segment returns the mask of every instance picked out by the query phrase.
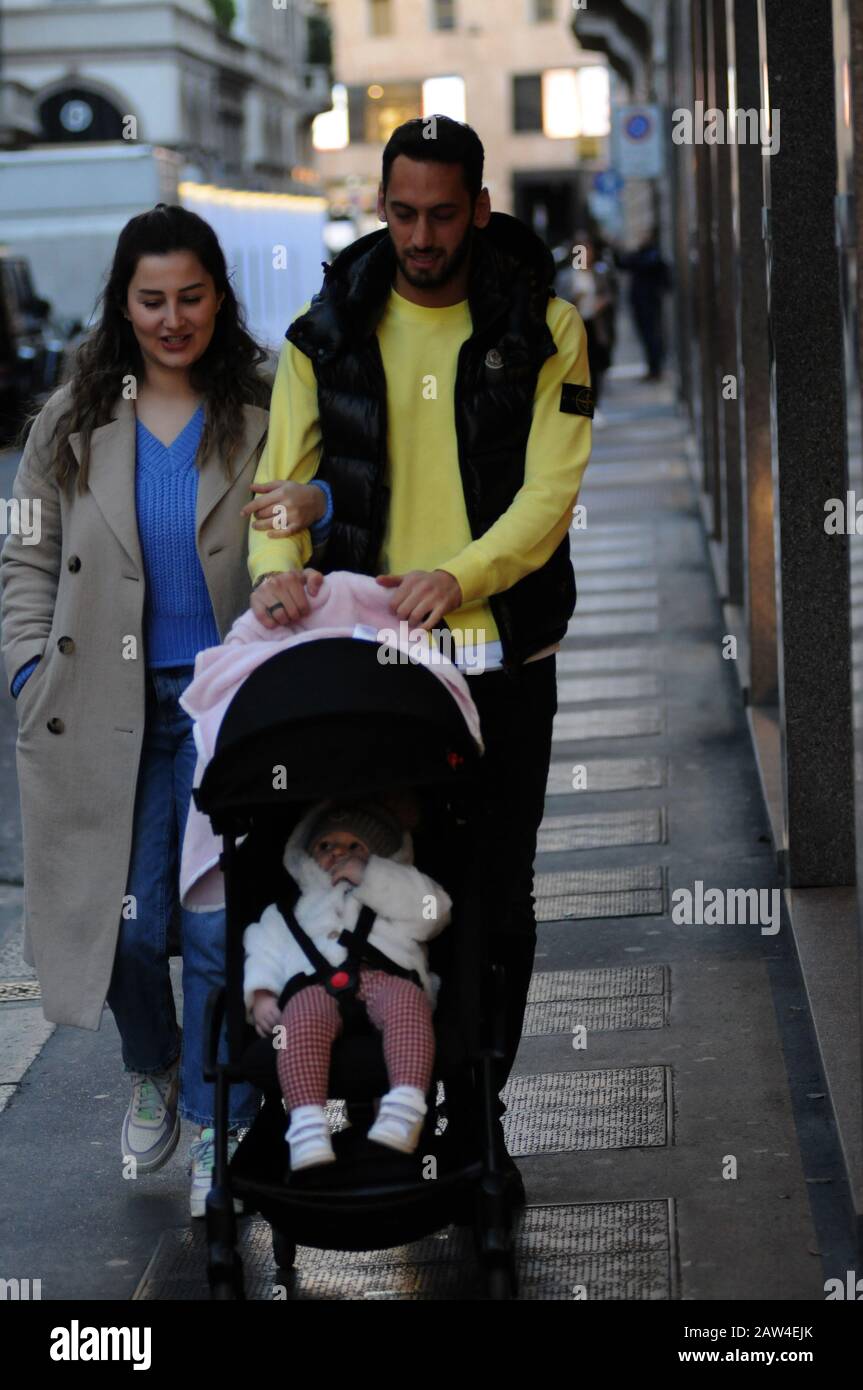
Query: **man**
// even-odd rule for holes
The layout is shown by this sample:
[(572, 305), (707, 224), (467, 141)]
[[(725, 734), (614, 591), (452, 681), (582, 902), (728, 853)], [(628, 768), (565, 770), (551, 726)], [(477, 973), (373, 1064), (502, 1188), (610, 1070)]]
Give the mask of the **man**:
[(630, 299), (635, 325), (647, 359), (647, 371), (642, 381), (661, 381), (665, 354), (662, 297), (671, 287), (671, 272), (659, 249), (657, 228), (652, 228), (635, 252), (623, 253), (614, 249), (615, 263), (618, 269), (631, 272)]
[[(331, 491), (326, 567), (374, 574), (391, 592), (394, 618), (432, 630), (446, 620), (480, 714), (486, 754), (481, 761), (491, 883), (503, 888), (493, 911), (493, 951), (506, 970), (506, 1057), (497, 1079), (503, 1086), (517, 1051), (536, 945), (532, 885), (537, 829), (542, 816), (556, 698), (555, 654), (576, 603), (567, 532), (590, 451), (592, 404), (585, 327), (573, 306), (552, 297), (553, 259), (544, 244), (515, 218), (493, 213), (482, 180), (484, 149), (472, 128), (441, 116), (409, 121), (395, 131), (384, 151), (378, 213), (388, 227), (349, 246), (326, 271), (322, 291), (290, 326), (274, 384), (268, 441), (256, 481), (325, 482)], [(298, 619), (321, 580), (307, 565), (312, 551), (308, 530), (279, 535), (274, 507), (264, 492), (257, 501), (250, 546), (253, 609), (268, 627)]]

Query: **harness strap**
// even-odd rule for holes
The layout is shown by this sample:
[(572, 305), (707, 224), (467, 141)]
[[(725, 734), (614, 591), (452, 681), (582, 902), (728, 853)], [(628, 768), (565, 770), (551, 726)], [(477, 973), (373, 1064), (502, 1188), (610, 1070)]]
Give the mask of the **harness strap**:
[(315, 968), (315, 975), (307, 977), (308, 983), (320, 983), (335, 999), (354, 998), (358, 987), (360, 959), (376, 919), (374, 910), (363, 904), (355, 930), (351, 932), (343, 931), (338, 939), (340, 944), (346, 947), (348, 953), (346, 961), (340, 966), (333, 967), (298, 922), (291, 903), (285, 898), (278, 898), (277, 904), (293, 937), (309, 961)]

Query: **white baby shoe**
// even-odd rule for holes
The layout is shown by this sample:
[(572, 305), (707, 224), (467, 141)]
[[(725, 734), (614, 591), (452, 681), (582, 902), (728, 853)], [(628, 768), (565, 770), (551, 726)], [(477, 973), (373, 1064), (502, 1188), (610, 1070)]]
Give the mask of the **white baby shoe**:
[(291, 1122), (285, 1136), (290, 1148), (291, 1171), (295, 1171), (309, 1167), (334, 1162), (336, 1158), (332, 1145), (330, 1127), (324, 1108), (312, 1104), (295, 1108), (291, 1113)]
[(419, 1088), (407, 1086), (400, 1086), (394, 1088), (382, 1098), (376, 1120), (368, 1132), (368, 1138), (372, 1141), (403, 1153), (413, 1153), (417, 1147), (427, 1109), (425, 1096)]

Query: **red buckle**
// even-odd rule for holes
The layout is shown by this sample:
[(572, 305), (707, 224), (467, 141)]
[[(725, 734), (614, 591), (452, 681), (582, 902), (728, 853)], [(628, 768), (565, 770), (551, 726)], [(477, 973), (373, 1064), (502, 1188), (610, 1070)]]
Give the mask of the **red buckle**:
[(350, 982), (350, 977), (345, 971), (339, 971), (331, 976), (330, 983), (333, 988), (338, 989), (344, 989)]

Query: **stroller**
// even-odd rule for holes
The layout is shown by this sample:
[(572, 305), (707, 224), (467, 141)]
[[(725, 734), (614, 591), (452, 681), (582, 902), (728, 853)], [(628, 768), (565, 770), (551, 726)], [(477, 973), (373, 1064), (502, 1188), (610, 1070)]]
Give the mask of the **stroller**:
[[(443, 683), (421, 663), (382, 664), (377, 641), (332, 637), (285, 648), (256, 668), (237, 691), (221, 721), (213, 755), (193, 797), (221, 838), (226, 910), (226, 985), (212, 991), (207, 1008), (205, 1078), (215, 1083), (215, 1171), (206, 1211), (209, 1283), (213, 1300), (245, 1297), (233, 1199), (270, 1221), (277, 1269), (291, 1270), (298, 1244), (324, 1250), (368, 1251), (406, 1244), (453, 1224), (471, 1226), (488, 1298), (516, 1297), (511, 1198), (497, 1107), (496, 1067), (503, 1055), (503, 976), (488, 954), (488, 899), (478, 874), (476, 795), (479, 750), (456, 701)], [(453, 903), (451, 922), (430, 946), (430, 967), (442, 979), (434, 1016), (436, 1055), (426, 1123), (415, 1154), (397, 1153), (367, 1140), (376, 1100), (389, 1089), (382, 1047), (358, 1000), (332, 1050), (328, 1095), (344, 1102), (348, 1125), (332, 1136), (337, 1162), (291, 1173), (287, 1165), (286, 1124), (272, 1039), (259, 1037), (245, 1019), (243, 930), (273, 901), (295, 901), (298, 891), (281, 863), (285, 840), (313, 803), (326, 798), (366, 798), (409, 786), (422, 811), (414, 839), (417, 865), (445, 887)], [(228, 1163), (229, 1086), (242, 1079), (261, 1088), (263, 1106)], [(218, 1059), (223, 1022), (228, 1045)], [(286, 770), (288, 780), (272, 776), (277, 764)]]

